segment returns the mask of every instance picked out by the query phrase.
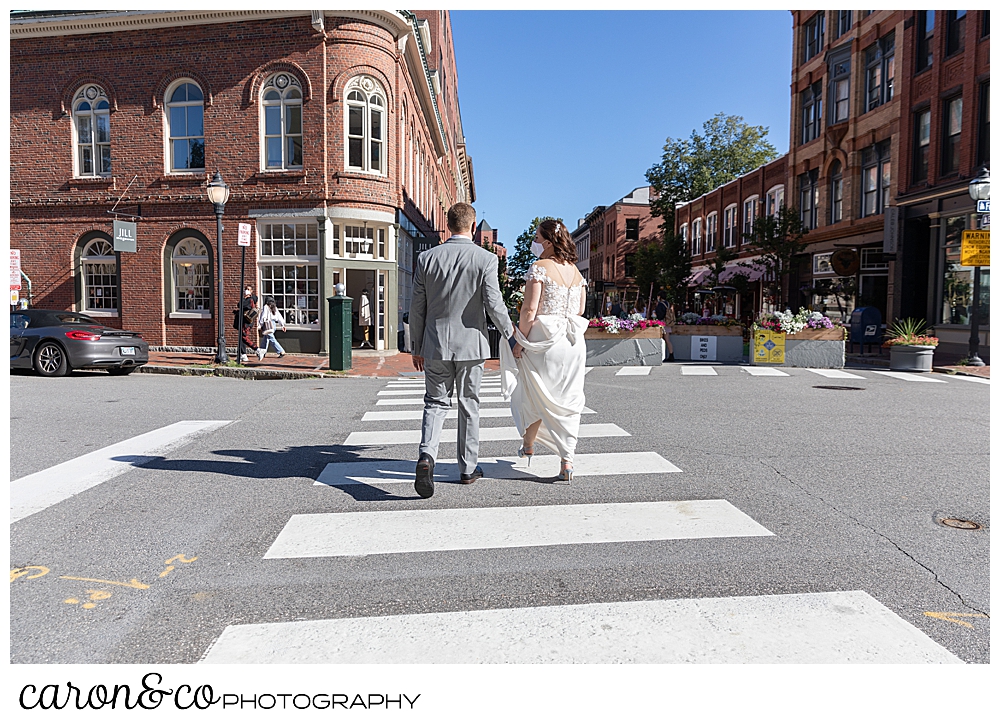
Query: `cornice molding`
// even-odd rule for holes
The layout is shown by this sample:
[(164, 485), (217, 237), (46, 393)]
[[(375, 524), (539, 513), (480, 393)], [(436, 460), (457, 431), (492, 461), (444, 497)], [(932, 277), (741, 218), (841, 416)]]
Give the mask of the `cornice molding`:
[[(144, 30), (160, 28), (219, 23), (240, 22), (302, 16), (313, 22), (313, 11), (303, 10), (172, 11), (131, 10), (127, 11), (110, 11), (98, 14), (69, 12), (60, 16), (28, 17), (13, 16), (10, 20), (10, 39), (16, 39)], [(324, 12), (326, 17), (344, 17), (370, 22), (386, 29), (396, 38), (410, 30), (409, 22), (398, 12), (377, 10), (337, 10)]]

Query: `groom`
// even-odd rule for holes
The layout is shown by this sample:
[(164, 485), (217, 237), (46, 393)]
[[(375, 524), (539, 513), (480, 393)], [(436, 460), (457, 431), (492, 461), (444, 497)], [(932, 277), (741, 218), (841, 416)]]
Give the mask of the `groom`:
[(476, 215), (471, 205), (459, 201), (447, 213), (447, 226), (452, 235), (443, 243), (419, 255), (414, 276), (412, 299), (409, 316), (413, 348), (412, 357), (414, 368), (425, 373), (425, 389), (422, 434), (415, 477), (415, 490), (422, 498), (430, 498), (434, 493), (433, 471), (444, 421), (451, 406), (450, 398), (457, 386), (458, 413), (457, 454), (462, 483), (470, 484), (484, 475), (477, 463), (479, 443), (479, 390), (484, 368), (484, 360), (490, 356), (486, 317), (487, 313), (506, 339), (511, 337), (513, 330), (499, 287), (497, 256), (473, 243)]

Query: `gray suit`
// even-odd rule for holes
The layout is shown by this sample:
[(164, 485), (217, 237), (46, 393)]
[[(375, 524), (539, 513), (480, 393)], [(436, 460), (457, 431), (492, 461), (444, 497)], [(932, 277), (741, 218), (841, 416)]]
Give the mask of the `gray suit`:
[(425, 390), (422, 435), (419, 451), (437, 459), (440, 436), (456, 385), (459, 409), (457, 447), (460, 472), (471, 475), (477, 465), (479, 441), (479, 389), (485, 361), (490, 355), (486, 324), (488, 315), (506, 339), (514, 333), (499, 287), (497, 255), (474, 244), (470, 238), (453, 236), (444, 243), (420, 254), (417, 261), (409, 319), (414, 355), (425, 357)]

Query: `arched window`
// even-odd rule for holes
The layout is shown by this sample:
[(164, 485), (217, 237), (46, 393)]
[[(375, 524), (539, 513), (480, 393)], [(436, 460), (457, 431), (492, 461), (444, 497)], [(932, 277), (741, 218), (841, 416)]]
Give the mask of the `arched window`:
[(92, 83), (80, 88), (74, 97), (73, 104), (73, 112), (77, 151), (76, 164), (78, 176), (105, 176), (111, 174), (110, 117), (110, 108), (107, 96), (103, 88)]
[(97, 237), (85, 244), (81, 256), (81, 266), (83, 301), (84, 312), (118, 313), (118, 295), (117, 260), (111, 240), (103, 237)]
[(380, 85), (373, 79), (367, 76), (356, 76), (346, 87), (346, 116), (345, 123), (347, 154), (346, 164), (348, 169), (384, 174), (386, 170), (384, 156), (385, 132), (385, 97)]
[(204, 98), (202, 90), (190, 80), (182, 80), (171, 86), (166, 95), (165, 103), (167, 112), (169, 147), (169, 167), (171, 171), (203, 170), (205, 166), (204, 153), (204, 130), (203, 126)]
[(303, 162), (302, 97), (301, 85), (295, 77), (288, 73), (278, 73), (269, 77), (262, 86), (261, 97), (262, 111), (263, 165), (265, 169), (293, 169), (302, 168)]
[(187, 237), (180, 240), (169, 249), (172, 296), (171, 312), (191, 316), (211, 316), (212, 304), (211, 299), (212, 283), (209, 252), (206, 246), (199, 238)]

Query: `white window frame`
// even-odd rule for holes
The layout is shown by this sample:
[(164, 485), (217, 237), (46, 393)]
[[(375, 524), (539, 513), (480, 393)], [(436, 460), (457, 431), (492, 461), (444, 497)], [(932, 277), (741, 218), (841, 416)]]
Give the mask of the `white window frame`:
[[(205, 147), (204, 124), (204, 91), (197, 82), (189, 78), (182, 78), (172, 83), (164, 94), (163, 107), (165, 154), (166, 172), (170, 174), (198, 174), (205, 171), (204, 156)], [(171, 110), (175, 108), (190, 108), (198, 106), (201, 110), (201, 135), (174, 135)], [(184, 140), (189, 142), (201, 139), (203, 162), (201, 166), (190, 166), (183, 168), (176, 168), (174, 162), (174, 142)], [(194, 86), (203, 95), (201, 100), (172, 101), (171, 97), (178, 89), (188, 84)]]
[(718, 212), (713, 211), (707, 215), (706, 224), (706, 253), (715, 251), (718, 233)]
[[(744, 236), (752, 232), (753, 223), (756, 221), (758, 215), (759, 199), (759, 195), (753, 195), (743, 200), (743, 224), (742, 228)], [(748, 204), (750, 205), (748, 214)], [(745, 240), (745, 236), (742, 238)]]
[(699, 217), (692, 222), (692, 248), (691, 255), (701, 255), (702, 225), (702, 219)]
[[(279, 72), (273, 74), (266, 79), (260, 90), (259, 132), (260, 136), (260, 167), (263, 172), (272, 172), (286, 170), (301, 170), (304, 166), (304, 140), (303, 93), (300, 82), (293, 74), (286, 72)], [(279, 138), (281, 146), (281, 166), (268, 166), (268, 140), (272, 138)], [(279, 107), (280, 130), (278, 134), (267, 134), (267, 108)], [(300, 152), (303, 163), (293, 164), (289, 161), (288, 144), (295, 138), (299, 139)], [(296, 108), (299, 122), (298, 133), (292, 132), (289, 127), (294, 119)], [(277, 98), (267, 97), (276, 92)]]
[[(171, 300), (170, 318), (208, 318), (212, 317), (213, 301), (213, 284), (211, 262), (211, 256), (208, 246), (196, 237), (192, 236), (183, 238), (170, 248)], [(185, 263), (189, 265), (205, 265), (204, 275), (207, 283), (197, 288), (205, 288), (203, 309), (178, 309), (178, 297), (180, 286), (178, 279), (178, 266), (185, 266)], [(182, 247), (189, 242), (193, 242), (202, 248), (205, 254), (177, 254), (178, 249), (187, 250)]]
[[(318, 331), (320, 327), (320, 318), (322, 299), (322, 280), (319, 276), (320, 261), (319, 228), (315, 218), (292, 217), (259, 219), (257, 225), (257, 261), (260, 284), (259, 295), (261, 302), (268, 295), (275, 296), (278, 306), (284, 317), (288, 329)], [(312, 323), (296, 321), (296, 317), (300, 316), (298, 300), (302, 296), (297, 288), (292, 294), (285, 291), (275, 292), (273, 288), (268, 292), (265, 287), (265, 281), (274, 282), (274, 278), (265, 274), (265, 267), (306, 267), (306, 305), (303, 312), (307, 317), (310, 311), (316, 311), (316, 321)], [(275, 240), (273, 226), (282, 226), (282, 251), (286, 241), (291, 241), (295, 247), (293, 254), (274, 254), (271, 246), (272, 253), (266, 254), (267, 245)], [(294, 226), (305, 225), (304, 235), (300, 235), (298, 228), (293, 232), (292, 239), (286, 239), (285, 226)], [(317, 290), (315, 295), (311, 295), (308, 290), (309, 281), (315, 281)], [(300, 239), (304, 242), (306, 254), (299, 253), (298, 244)], [(309, 254), (309, 242), (315, 243), (316, 254)], [(316, 302), (315, 308), (309, 305), (308, 296), (315, 296)], [(284, 301), (291, 297), (297, 302), (290, 306)], [(315, 230), (315, 236), (310, 235), (310, 226)], [(315, 275), (309, 275), (309, 269), (315, 269)]]
[(725, 208), (723, 214), (723, 246), (726, 248), (733, 248), (735, 245), (735, 233), (737, 226), (738, 217), (737, 210), (737, 204), (733, 203)]
[[(74, 96), (73, 102), (72, 125), (74, 169), (74, 176), (78, 178), (92, 178), (111, 177), (114, 162), (111, 156), (110, 106), (107, 94), (101, 86), (94, 84), (87, 84), (80, 87)], [(87, 119), (90, 129), (90, 141), (80, 141), (80, 121)], [(91, 154), (92, 171), (86, 173), (83, 168), (83, 152), (86, 148)], [(103, 122), (107, 126), (107, 142), (98, 141), (98, 127)], [(108, 158), (107, 170), (102, 169), (104, 164), (100, 163), (103, 148), (107, 148)], [(88, 109), (82, 109), (82, 105), (87, 105)]]
[[(93, 316), (101, 316), (114, 317), (119, 315), (118, 301), (118, 280), (117, 257), (113, 249), (113, 242), (103, 237), (97, 237), (88, 241), (81, 251), (80, 266), (83, 312)], [(103, 276), (111, 276), (113, 281), (109, 284), (91, 285), (88, 267), (111, 264), (113, 268), (113, 273), (109, 275), (103, 270), (97, 270)], [(115, 307), (91, 307), (89, 301), (92, 296), (90, 292), (92, 286), (96, 287), (100, 294), (93, 294), (94, 298), (106, 298), (103, 289), (113, 289), (115, 296)]]
[[(354, 77), (347, 85), (344, 92), (344, 170), (383, 176), (387, 173), (386, 149), (388, 145), (386, 136), (388, 113), (387, 97), (379, 82), (370, 76), (360, 75)], [(351, 141), (360, 141), (362, 156), (360, 165), (352, 165), (351, 160)], [(352, 108), (361, 114), (361, 134), (351, 134), (351, 118)], [(374, 131), (375, 125), (373, 121), (376, 117), (380, 118), (378, 126), (381, 137), (376, 138)], [(378, 155), (379, 167), (374, 167), (373, 158)]]
[(778, 211), (784, 204), (784, 193), (785, 189), (783, 184), (779, 184), (769, 189), (766, 195), (766, 215), (770, 217), (776, 217)]

